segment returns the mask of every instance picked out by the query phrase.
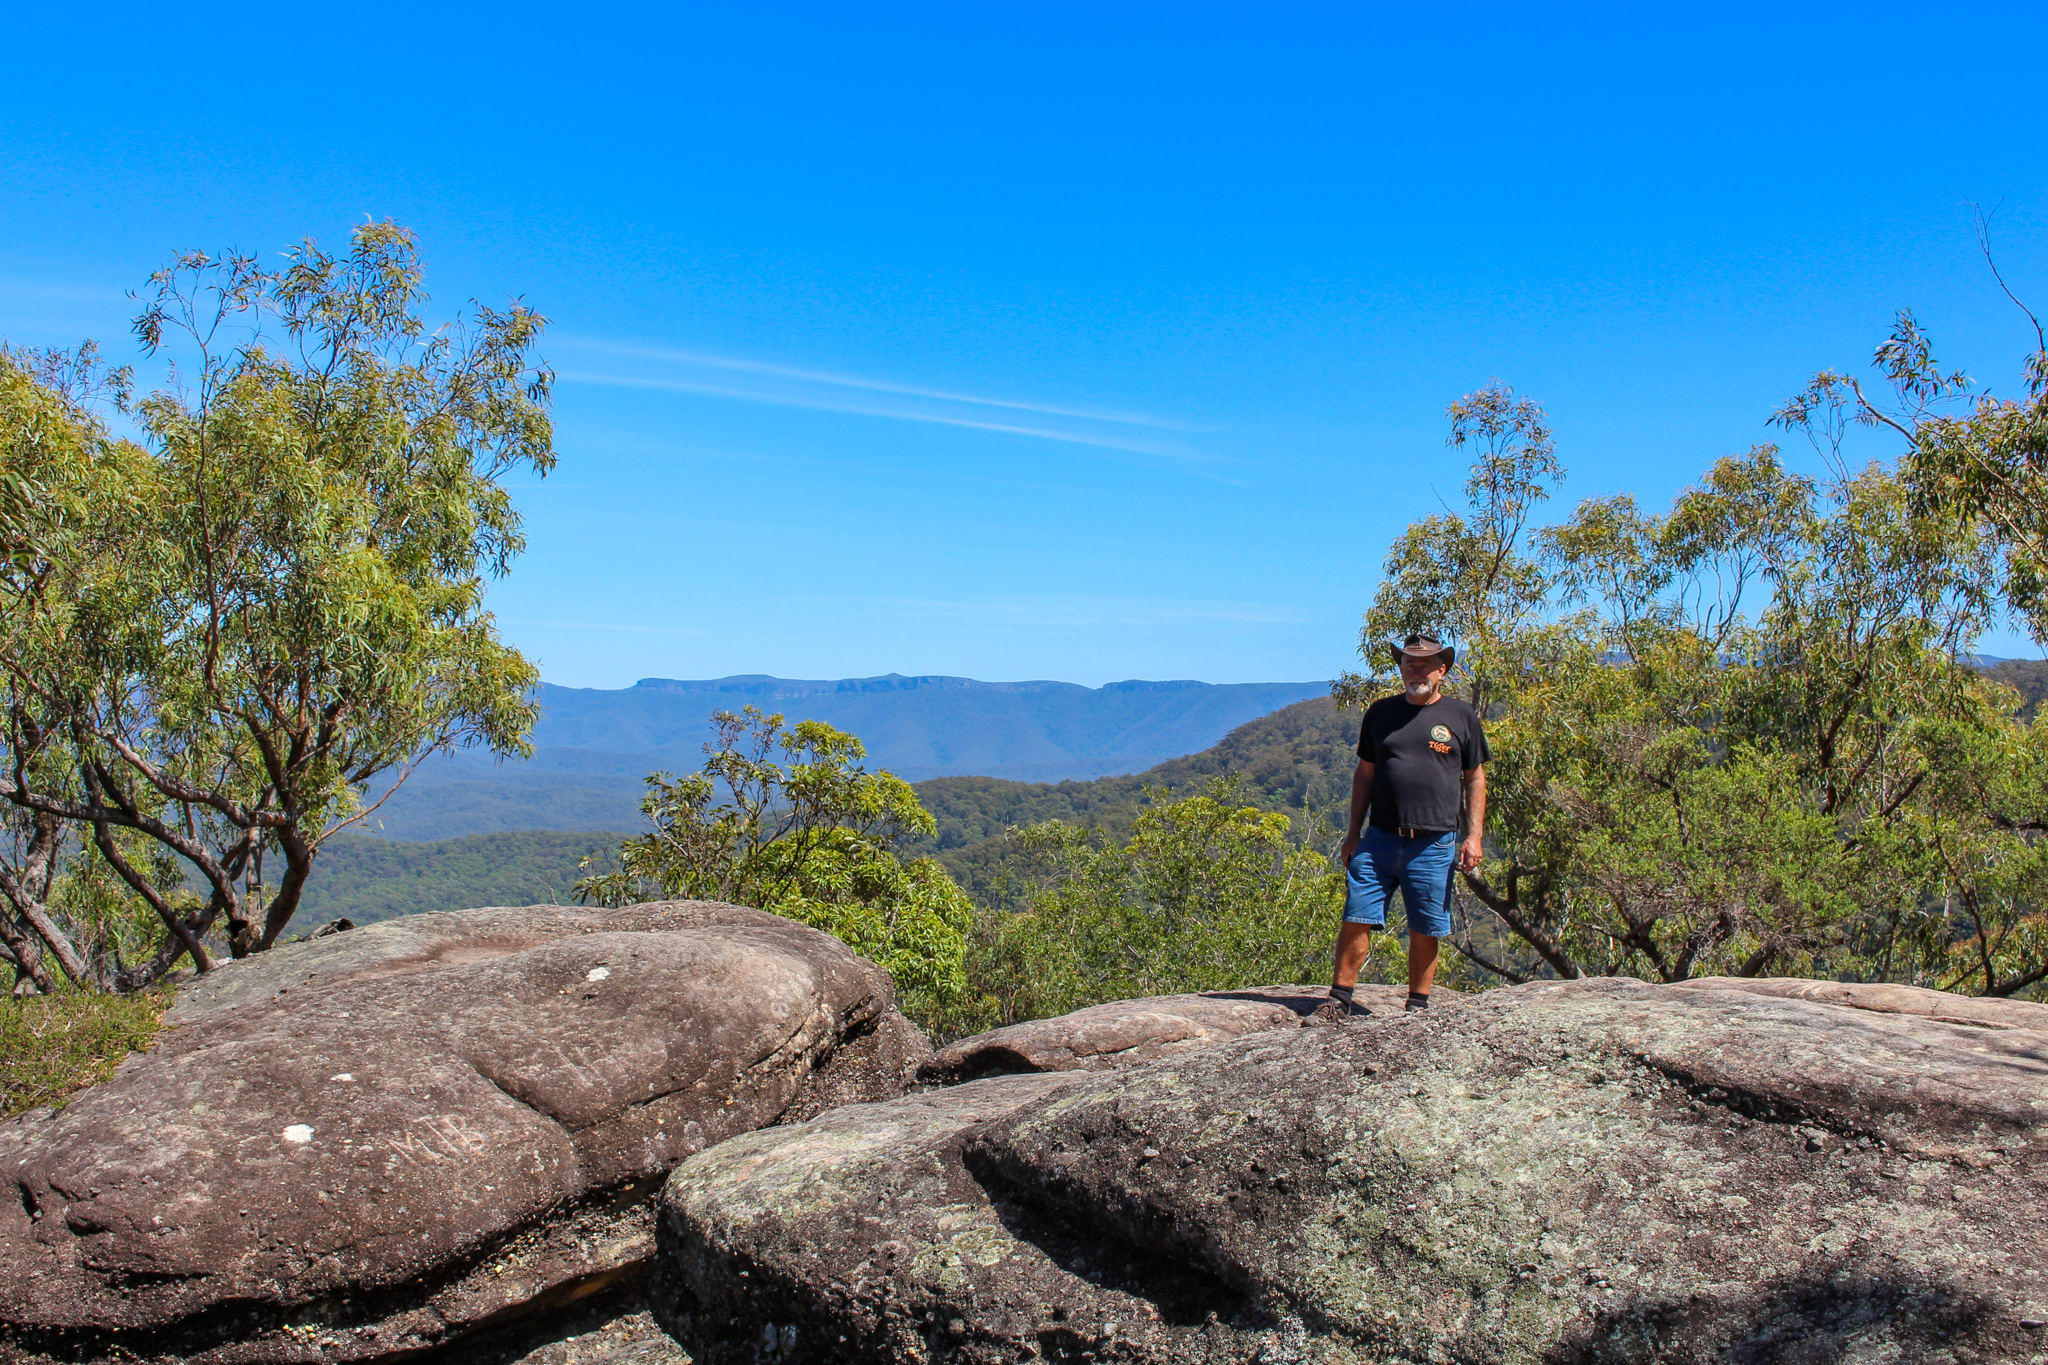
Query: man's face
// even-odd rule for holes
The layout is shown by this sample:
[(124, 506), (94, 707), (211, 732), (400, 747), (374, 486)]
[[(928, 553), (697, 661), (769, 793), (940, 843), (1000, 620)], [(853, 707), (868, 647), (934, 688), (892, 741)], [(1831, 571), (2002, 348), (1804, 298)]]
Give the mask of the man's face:
[(1410, 695), (1425, 696), (1436, 690), (1448, 671), (1440, 656), (1422, 659), (1404, 656), (1399, 667), (1404, 684)]

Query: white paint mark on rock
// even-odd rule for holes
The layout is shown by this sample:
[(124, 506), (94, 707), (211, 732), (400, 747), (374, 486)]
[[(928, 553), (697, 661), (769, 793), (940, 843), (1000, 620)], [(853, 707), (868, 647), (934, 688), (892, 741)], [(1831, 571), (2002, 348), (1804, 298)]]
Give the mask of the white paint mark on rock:
[(294, 1124), (286, 1127), (282, 1132), (283, 1141), (300, 1144), (308, 1143), (313, 1139), (314, 1131), (311, 1126), (304, 1124)]
[(352, 1073), (346, 1072), (335, 1074), (330, 1079), (335, 1082), (353, 1082), (354, 1080)]
[(591, 969), (586, 975), (586, 981), (598, 981), (606, 979), (612, 974), (607, 966), (598, 966)]

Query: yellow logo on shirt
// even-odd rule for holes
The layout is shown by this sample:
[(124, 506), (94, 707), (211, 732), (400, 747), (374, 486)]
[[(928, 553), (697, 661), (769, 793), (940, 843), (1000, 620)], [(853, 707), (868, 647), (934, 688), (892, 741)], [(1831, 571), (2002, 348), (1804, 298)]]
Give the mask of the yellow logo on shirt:
[(1450, 730), (1442, 725), (1435, 725), (1430, 732), (1430, 749), (1440, 754), (1448, 754), (1452, 751)]

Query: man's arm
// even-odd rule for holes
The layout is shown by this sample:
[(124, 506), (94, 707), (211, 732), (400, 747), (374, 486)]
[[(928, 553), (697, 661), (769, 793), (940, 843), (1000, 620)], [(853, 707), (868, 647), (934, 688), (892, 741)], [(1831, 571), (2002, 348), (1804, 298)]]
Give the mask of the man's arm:
[(1467, 770), (1463, 776), (1468, 817), (1466, 832), (1457, 860), (1459, 870), (1468, 871), (1476, 869), (1482, 858), (1483, 833), (1486, 808), (1486, 785), (1484, 765)]
[(1370, 805), (1370, 795), (1375, 773), (1375, 763), (1361, 759), (1354, 770), (1346, 835), (1340, 850), (1341, 861), (1347, 864), (1355, 852), (1361, 837), (1362, 828)]

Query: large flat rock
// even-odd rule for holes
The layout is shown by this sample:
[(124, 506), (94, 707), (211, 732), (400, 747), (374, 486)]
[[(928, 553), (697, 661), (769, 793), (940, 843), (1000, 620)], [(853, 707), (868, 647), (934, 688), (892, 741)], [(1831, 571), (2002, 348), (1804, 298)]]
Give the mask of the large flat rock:
[(671, 902), (611, 911), (546, 906), (417, 916), (277, 949), (187, 986), (159, 1044), (66, 1107), (0, 1124), (0, 1164), (15, 1188), (0, 1204), (0, 1321), (16, 1349), (86, 1358), (130, 1352), (211, 1362), (376, 1359), (421, 1349), (509, 1315), (593, 1290), (643, 1265), (651, 1250), (648, 1199), (662, 1175), (687, 1156), (735, 1134), (849, 1101), (897, 1095), (929, 1048), (895, 1009), (889, 977), (830, 937), (774, 915), (711, 903)]
[(2048, 1030), (2048, 1004), (1991, 997), (1975, 997), (1893, 983), (1848, 983), (1797, 978), (1706, 977), (1675, 984), (1681, 990), (1731, 990), (1787, 998), (1795, 998), (1884, 1013), (1906, 1014), (1982, 1028)]
[[(680, 1280), (669, 1301), (709, 1308), (766, 1360), (1196, 1359), (1542, 1363), (2018, 1362), (2048, 1359), (2048, 1030), (1945, 1020), (1937, 1010), (1813, 999), (1796, 990), (1667, 987), (1602, 980), (1535, 984), (1469, 997), (1454, 1010), (1244, 1034), (1118, 1071), (1073, 1071), (980, 1084), (1045, 1086), (954, 1117), (925, 1134), (893, 1129), (873, 1161), (821, 1126), (853, 1121), (848, 1110), (805, 1128), (753, 1135), (693, 1159), (664, 1194), (660, 1267)], [(1132, 1309), (1092, 1336), (1046, 1337), (1039, 1278), (1007, 1291), (1020, 1244), (1077, 1246), (1120, 1269), (1119, 1292), (1160, 1310), (1158, 1332), (1126, 1342)], [(1161, 1306), (1200, 1284), (1218, 1312), (1200, 1331)], [(990, 1228), (988, 1209), (1006, 1234), (942, 1250), (948, 1217), (964, 1231)], [(889, 1226), (919, 1228), (885, 1259)], [(923, 1173), (884, 1187), (882, 1169)], [(776, 1288), (751, 1309), (745, 1286)]]
[[(1279, 985), (1224, 991), (1140, 998), (1088, 1007), (1057, 1017), (1014, 1024), (958, 1040), (935, 1052), (919, 1071), (919, 1080), (929, 1084), (950, 1084), (1000, 1074), (1077, 1070), (1112, 1070), (1150, 1062), (1218, 1041), (1268, 1029), (1300, 1027), (1329, 995), (1325, 986)], [(1378, 1016), (1404, 1012), (1407, 988), (1368, 984), (1357, 987), (1356, 1002)], [(1456, 993), (1439, 990), (1433, 1008), (1456, 1007)]]

